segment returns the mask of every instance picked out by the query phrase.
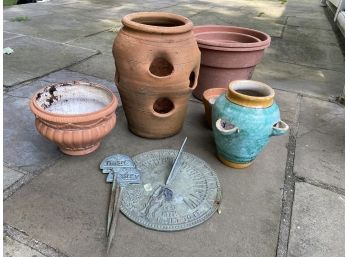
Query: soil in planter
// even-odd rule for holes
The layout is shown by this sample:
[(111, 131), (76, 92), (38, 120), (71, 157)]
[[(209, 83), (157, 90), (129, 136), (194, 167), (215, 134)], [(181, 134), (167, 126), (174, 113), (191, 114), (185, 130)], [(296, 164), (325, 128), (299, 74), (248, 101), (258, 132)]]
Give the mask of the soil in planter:
[(43, 91), (38, 93), (36, 97), (37, 102), (45, 111), (58, 114), (69, 115), (74, 115), (85, 114), (95, 112), (100, 110), (106, 106), (110, 102), (109, 96), (94, 92), (92, 87), (86, 86), (73, 86), (69, 83), (60, 83), (62, 84), (53, 85), (46, 87)]
[(84, 114), (88, 113), (95, 112), (105, 107), (105, 104), (97, 100), (91, 99), (84, 99), (74, 98), (72, 99), (66, 99), (57, 101), (53, 103), (47, 108), (46, 107), (46, 111), (59, 114), (73, 115)]

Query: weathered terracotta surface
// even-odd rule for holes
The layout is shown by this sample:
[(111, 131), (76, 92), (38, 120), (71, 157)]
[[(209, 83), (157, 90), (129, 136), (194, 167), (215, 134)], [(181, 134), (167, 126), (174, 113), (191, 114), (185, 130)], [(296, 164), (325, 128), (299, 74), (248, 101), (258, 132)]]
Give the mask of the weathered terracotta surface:
[(192, 22), (185, 17), (173, 14), (157, 12), (143, 12), (126, 15), (122, 20), (123, 26), (115, 39), (113, 46), (113, 53), (116, 67), (115, 82), (119, 90), (128, 123), (129, 129), (136, 135), (149, 138), (163, 138), (171, 136), (179, 132), (182, 127), (186, 113), (189, 96), (197, 84), (200, 64), (200, 53), (194, 36), (192, 32)]
[(93, 152), (98, 148), (103, 137), (107, 135), (115, 126), (116, 122), (116, 116), (115, 112), (117, 105), (117, 99), (111, 91), (103, 86), (91, 83), (76, 81), (70, 82), (60, 83), (47, 86), (36, 93), (32, 98), (30, 103), (30, 107), (36, 118), (35, 123), (36, 127), (40, 134), (58, 145), (61, 151), (69, 155), (84, 155)]
[(264, 50), (270, 45), (271, 40), (270, 36), (262, 32), (245, 28), (230, 26), (207, 25), (205, 26), (196, 26), (193, 30), (199, 46), (202, 55), (201, 62), (200, 74), (197, 88), (193, 92), (194, 96), (201, 100), (205, 90), (216, 87), (222, 87), (227, 88), (230, 81), (244, 79), (250, 79), (256, 65), (261, 62)]
[(210, 129), (212, 128), (211, 119), (212, 111), (212, 107), (214, 104), (216, 100), (221, 94), (225, 94), (227, 90), (226, 88), (210, 88), (212, 89), (207, 89), (203, 94), (203, 99), (202, 99), (205, 109), (205, 116), (207, 125)]

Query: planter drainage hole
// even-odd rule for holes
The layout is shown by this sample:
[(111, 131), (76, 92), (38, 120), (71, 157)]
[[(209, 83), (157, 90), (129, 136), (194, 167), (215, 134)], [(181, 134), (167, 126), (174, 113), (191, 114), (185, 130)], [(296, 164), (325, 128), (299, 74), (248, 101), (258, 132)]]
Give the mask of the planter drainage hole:
[(196, 78), (195, 73), (193, 70), (190, 74), (189, 79), (190, 82), (189, 87), (192, 88), (195, 84), (195, 76)]
[(153, 106), (154, 111), (160, 114), (164, 114), (168, 113), (174, 109), (174, 105), (172, 101), (170, 99), (166, 98), (160, 98), (156, 100)]
[(159, 57), (157, 58), (155, 58), (152, 62), (149, 69), (152, 74), (159, 77), (164, 77), (169, 75), (173, 72), (174, 68), (172, 64), (167, 61), (166, 59)]
[(228, 121), (222, 120), (220, 122), (221, 127), (225, 130), (230, 130), (236, 127), (235, 126), (235, 125)]

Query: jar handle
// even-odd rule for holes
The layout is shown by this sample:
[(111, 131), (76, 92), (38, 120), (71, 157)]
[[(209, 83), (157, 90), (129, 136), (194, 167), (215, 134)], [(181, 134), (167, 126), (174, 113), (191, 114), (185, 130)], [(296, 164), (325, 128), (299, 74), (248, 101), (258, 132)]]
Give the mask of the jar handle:
[(224, 120), (220, 118), (216, 121), (215, 125), (217, 129), (220, 133), (220, 134), (225, 135), (229, 135), (236, 134), (240, 133), (240, 129), (231, 122)]
[(285, 134), (289, 129), (289, 125), (283, 121), (281, 120), (279, 121), (273, 125), (272, 129), (271, 136), (277, 136)]

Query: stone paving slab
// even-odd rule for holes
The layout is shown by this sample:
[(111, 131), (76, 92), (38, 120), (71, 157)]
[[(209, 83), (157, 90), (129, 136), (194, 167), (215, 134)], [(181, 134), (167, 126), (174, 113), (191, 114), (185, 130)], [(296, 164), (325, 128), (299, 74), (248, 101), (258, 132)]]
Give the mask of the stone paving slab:
[(287, 8), (284, 11), (282, 15), (286, 17), (292, 17), (307, 18), (326, 19), (324, 8), (320, 7), (321, 8), (313, 8), (313, 5), (309, 5), (303, 6), (300, 5), (289, 8), (287, 4)]
[(325, 9), (327, 9), (320, 6), (320, 0), (319, 2), (315, 0), (308, 0), (304, 1), (300, 0), (291, 0), (287, 2), (286, 7), (283, 13), (284, 16), (298, 17), (301, 18), (309, 18), (322, 19), (325, 23), (328, 20), (325, 14)]
[(223, 25), (229, 25), (229, 23), (228, 22), (223, 20), (216, 16), (215, 17), (216, 13), (207, 11), (203, 11), (196, 15), (192, 16), (189, 18), (193, 23), (195, 25), (204, 25), (208, 24)]
[(110, 8), (110, 5), (114, 6), (118, 6), (123, 5), (118, 1), (112, 1), (112, 5), (110, 2), (109, 4), (105, 1), (100, 1), (97, 3), (93, 3), (89, 1), (67, 1), (65, 2), (63, 1), (64, 4), (62, 6), (61, 1), (48, 1), (50, 2), (46, 2), (47, 7), (52, 8), (52, 7), (55, 8), (51, 5), (60, 5), (60, 8), (79, 9), (81, 9), (87, 11), (94, 10), (105, 9)]
[(333, 70), (340, 71), (344, 72), (344, 58), (341, 51), (339, 47), (325, 44), (321, 44), (308, 41), (301, 41), (295, 42), (284, 39), (273, 38), (271, 44), (270, 48), (267, 49), (266, 52), (269, 58), (276, 61), (286, 62), (295, 64), (304, 65), (310, 67), (320, 68)]
[(284, 10), (285, 10), (285, 5), (279, 4), (281, 5), (271, 5), (270, 6), (268, 2), (258, 2), (264, 4), (254, 5), (255, 4), (251, 5), (253, 6), (247, 5), (244, 6), (240, 9), (251, 14), (255, 17), (266, 17), (275, 19), (282, 18)]
[(64, 12), (60, 6), (56, 14), (50, 14), (32, 17), (29, 20), (21, 22), (8, 22), (4, 23), (4, 31), (9, 32), (27, 35), (63, 43), (76, 38), (85, 36), (110, 29), (114, 24), (116, 20), (106, 19), (99, 19), (97, 20), (86, 15), (86, 10), (66, 8)]
[(5, 190), (14, 183), (24, 176), (26, 174), (23, 174), (23, 173), (9, 168), (5, 166), (3, 166), (3, 190)]
[(280, 24), (284, 21), (281, 19), (273, 19), (262, 17), (257, 17), (247, 16), (239, 10), (230, 11), (226, 12), (225, 10), (219, 11), (214, 8), (214, 12), (210, 11), (203, 11), (196, 15), (190, 17), (194, 24), (195, 25), (204, 25), (208, 24), (225, 25), (240, 26), (253, 29), (260, 30), (274, 37), (279, 37), (281, 36), (284, 25)]
[(10, 88), (6, 95), (17, 97), (30, 99), (34, 94), (36, 92), (42, 88), (50, 84), (55, 83), (70, 81), (79, 80), (89, 82), (98, 83), (108, 88), (113, 92), (118, 94), (117, 88), (114, 83), (107, 80), (98, 78), (77, 72), (66, 70), (63, 69), (40, 78), (40, 79), (32, 82), (28, 82), (18, 85), (14, 87)]
[(279, 90), (275, 90), (275, 100), (280, 109), (281, 119), (289, 125), (291, 126), (295, 125), (294, 123), (296, 119), (295, 114), (296, 116), (297, 102), (297, 94), (293, 93), (291, 93)]
[[(265, 17), (249, 17), (243, 16), (241, 17), (232, 18), (228, 21), (230, 25), (244, 27), (259, 30), (270, 35), (272, 37), (281, 37), (284, 26), (282, 23), (284, 19), (273, 19)], [(226, 17), (222, 17), (223, 20)]]
[(101, 54), (93, 57), (81, 63), (69, 67), (69, 70), (80, 72), (86, 74), (100, 78), (105, 79), (109, 81), (114, 81), (115, 73), (116, 70), (114, 60), (112, 56), (110, 55)]
[(46, 257), (37, 251), (29, 247), (14, 240), (7, 236), (3, 236), (3, 247), (4, 245), (3, 252), (3, 256), (6, 257)]
[(22, 36), (24, 35), (19, 34), (4, 32), (3, 33), (3, 40), (5, 41), (9, 39), (11, 39)]
[(308, 18), (300, 17), (296, 16), (298, 17), (289, 17), (287, 21), (287, 25), (294, 26), (302, 27), (307, 28), (315, 28), (319, 29), (328, 30), (332, 31), (332, 27), (329, 21), (326, 17), (324, 18), (314, 18), (312, 17)]
[[(94, 19), (106, 20), (111, 20), (118, 25), (122, 18), (126, 15), (134, 12), (147, 11), (154, 11), (156, 6), (152, 4), (138, 3), (133, 2), (129, 2), (121, 5), (111, 6), (107, 8), (101, 9), (84, 11), (84, 15)], [(162, 7), (165, 7), (169, 4), (166, 4)]]
[(314, 96), (327, 98), (331, 96), (336, 96), (341, 94), (344, 87), (344, 81), (345, 73), (341, 72), (318, 68), (314, 68), (310, 67), (272, 60), (268, 53), (266, 53), (261, 63), (257, 65), (253, 74), (252, 79), (267, 83), (274, 88)]
[(190, 17), (197, 14), (206, 9), (200, 10), (199, 10), (195, 8), (190, 7), (189, 3), (187, 6), (181, 6), (167, 7), (159, 9), (158, 11), (165, 12), (167, 12), (176, 14), (181, 15), (186, 17)]
[(4, 151), (3, 155), (4, 161), (11, 167), (19, 167), (24, 170), (34, 172), (41, 170), (48, 167), (62, 155), (57, 148), (57, 147), (39, 135), (35, 128), (34, 117), (29, 108), (29, 99), (25, 98), (17, 98), (9, 96), (4, 96), (3, 103), (3, 120), (4, 124), (3, 137), (3, 143)]
[(176, 136), (161, 140), (151, 140), (138, 137), (129, 132), (123, 112), (119, 111), (117, 127), (104, 140), (98, 152), (82, 157), (64, 157), (21, 190), (12, 195), (4, 204), (4, 222), (26, 232), (32, 237), (60, 250), (70, 256), (104, 256), (105, 242), (105, 220), (109, 187), (104, 183), (105, 177), (98, 169), (99, 163), (107, 156), (114, 153), (123, 153), (132, 156), (139, 153), (155, 149), (179, 147), (184, 136), (189, 136), (186, 151), (196, 155), (208, 162), (217, 172), (223, 187), (222, 214), (214, 216), (204, 224), (190, 230), (173, 233), (164, 233), (147, 230), (133, 223), (122, 215), (119, 220), (117, 234), (110, 256), (216, 256), (263, 256), (268, 257), (274, 255), (277, 243), (285, 163), (287, 156), (286, 144), (288, 140), (287, 136), (273, 138), (268, 146), (251, 167), (244, 170), (233, 170), (221, 164), (215, 156), (215, 151), (211, 132), (204, 126), (203, 105), (195, 102), (191, 102), (183, 131)]
[(331, 30), (314, 29), (312, 28), (304, 27), (286, 26), (283, 35), (284, 40), (299, 42), (297, 41), (307, 42), (311, 42), (323, 44), (328, 44), (338, 46), (338, 42), (335, 33)]
[(113, 42), (117, 34), (117, 32), (121, 27), (121, 23), (117, 23), (119, 24), (113, 28), (117, 31), (108, 31), (103, 32), (90, 36), (82, 38), (79, 38), (69, 42), (70, 45), (78, 46), (90, 49), (99, 50), (102, 54), (107, 55), (111, 55), (112, 57), (112, 50)]
[[(34, 17), (45, 15), (51, 15), (54, 13), (53, 9), (49, 8), (45, 8), (40, 4), (39, 6), (35, 4), (27, 4), (23, 5), (14, 5), (5, 9), (4, 10), (3, 15), (3, 19), (9, 21), (19, 17), (25, 17), (29, 19), (29, 20), (33, 18)], [(23, 22), (18, 22), (16, 23), (23, 24), (24, 20)]]
[(311, 181), (322, 183), (344, 189), (345, 174), (344, 163), (344, 151), (345, 147), (344, 142), (345, 135), (344, 124), (344, 108), (334, 103), (304, 97), (301, 104), (301, 109), (299, 119), (299, 128), (296, 146), (294, 172), (297, 176), (302, 177)]
[(4, 47), (10, 47), (15, 51), (10, 55), (4, 55), (3, 59), (4, 63), (4, 86), (11, 86), (22, 82), (28, 80), (42, 76), (51, 72), (73, 64), (96, 54), (96, 51), (54, 42), (25, 36), (12, 39), (6, 40)]
[(296, 183), (295, 190), (295, 198), (293, 207), (289, 246), (288, 257), (340, 257), (344, 256), (344, 209), (345, 201), (344, 196), (332, 192), (306, 183)]

